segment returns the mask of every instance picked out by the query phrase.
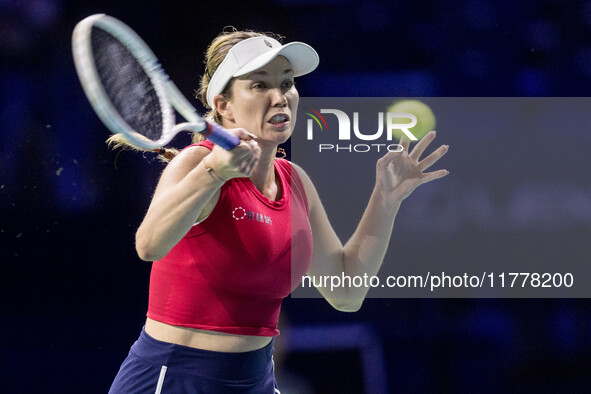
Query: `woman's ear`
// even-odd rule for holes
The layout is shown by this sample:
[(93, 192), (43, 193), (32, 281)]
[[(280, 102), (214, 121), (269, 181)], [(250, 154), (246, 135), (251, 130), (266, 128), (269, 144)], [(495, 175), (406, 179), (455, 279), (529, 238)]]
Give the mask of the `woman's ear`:
[(219, 94), (214, 97), (214, 104), (217, 111), (222, 118), (233, 122), (234, 121), (232, 113), (232, 108), (230, 102), (221, 94)]

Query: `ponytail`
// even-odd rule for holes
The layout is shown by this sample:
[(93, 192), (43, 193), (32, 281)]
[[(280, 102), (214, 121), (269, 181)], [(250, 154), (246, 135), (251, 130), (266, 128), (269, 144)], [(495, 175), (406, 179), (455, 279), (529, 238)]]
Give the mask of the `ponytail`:
[(158, 159), (164, 162), (168, 162), (172, 160), (179, 152), (179, 150), (172, 148), (165, 148), (163, 147), (152, 150), (139, 147), (133, 144), (121, 134), (114, 134), (106, 140), (108, 147), (114, 150), (118, 149), (135, 151), (136, 152), (152, 152), (158, 154)]

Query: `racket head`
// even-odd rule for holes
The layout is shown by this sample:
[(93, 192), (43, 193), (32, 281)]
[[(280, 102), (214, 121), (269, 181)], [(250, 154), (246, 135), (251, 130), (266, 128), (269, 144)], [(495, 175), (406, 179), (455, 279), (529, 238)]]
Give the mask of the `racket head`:
[(145, 149), (156, 149), (165, 145), (174, 137), (169, 132), (175, 124), (174, 112), (166, 97), (165, 85), (168, 79), (156, 57), (144, 41), (129, 27), (115, 18), (102, 14), (94, 14), (77, 23), (72, 36), (72, 48), (75, 66), (84, 91), (93, 108), (103, 123), (114, 133), (122, 133), (130, 143)]

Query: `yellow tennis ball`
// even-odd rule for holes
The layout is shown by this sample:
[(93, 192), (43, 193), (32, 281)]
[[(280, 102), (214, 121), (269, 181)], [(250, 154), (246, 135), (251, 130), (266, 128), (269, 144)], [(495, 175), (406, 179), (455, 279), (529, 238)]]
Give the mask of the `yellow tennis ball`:
[[(410, 113), (417, 117), (417, 124), (411, 128), (408, 128), (409, 132), (411, 133), (419, 140), (425, 136), (430, 131), (434, 130), (436, 123), (435, 115), (428, 105), (418, 100), (404, 100), (393, 103), (387, 110), (388, 113)], [(396, 124), (410, 124), (412, 120), (407, 117), (393, 117), (391, 123)], [(399, 139), (403, 134), (402, 130), (398, 129), (392, 130), (392, 135), (395, 139)]]

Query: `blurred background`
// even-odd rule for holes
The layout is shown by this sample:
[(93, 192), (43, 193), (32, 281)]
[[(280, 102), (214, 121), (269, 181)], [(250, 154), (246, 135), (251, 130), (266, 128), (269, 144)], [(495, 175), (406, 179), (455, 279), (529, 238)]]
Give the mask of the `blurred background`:
[[(145, 212), (163, 165), (150, 155), (110, 152), (103, 142), (109, 135), (92, 111), (77, 80), (70, 51), (70, 34), (77, 20), (101, 11), (125, 21), (148, 42), (176, 84), (190, 98), (203, 71), (202, 56), (210, 40), (226, 26), (275, 32), (310, 44), (320, 53), (321, 63), (316, 72), (297, 81), (301, 96), (482, 97), (531, 96), (587, 96), (591, 85), (591, 2), (558, 0), (468, 1), (426, 1), (278, 0), (207, 2), (177, 1), (0, 0), (0, 315), (1, 367), (0, 391), (24, 393), (105, 393), (142, 326), (147, 306), (150, 265), (136, 258), (133, 235)], [(591, 387), (591, 302), (587, 299), (368, 299), (359, 313), (338, 313), (321, 299), (285, 299), (277, 355), (282, 393), (347, 393), (505, 391), (589, 391)], [(424, 251), (461, 250), (466, 234), (477, 234), (493, 248), (513, 247), (528, 250), (539, 245), (557, 244), (556, 263), (565, 258), (588, 262), (588, 248), (578, 249), (591, 234), (588, 222), (561, 221), (561, 215), (541, 224), (543, 232), (530, 227), (488, 229), (486, 225), (458, 226), (442, 241), (437, 233), (412, 241), (422, 228), (408, 228), (405, 247)], [(589, 132), (578, 130), (564, 138), (558, 133), (549, 160), (573, 161), (574, 183), (548, 183), (544, 187), (587, 201), (591, 192), (585, 148), (589, 145)], [(475, 181), (472, 191), (487, 210), (502, 202), (503, 190), (487, 188)], [(541, 211), (555, 209), (556, 197), (536, 204)], [(448, 258), (463, 258), (458, 252)]]

